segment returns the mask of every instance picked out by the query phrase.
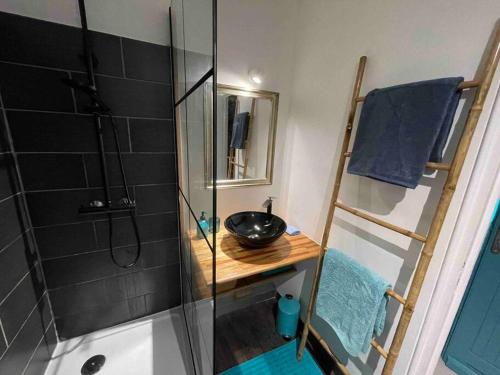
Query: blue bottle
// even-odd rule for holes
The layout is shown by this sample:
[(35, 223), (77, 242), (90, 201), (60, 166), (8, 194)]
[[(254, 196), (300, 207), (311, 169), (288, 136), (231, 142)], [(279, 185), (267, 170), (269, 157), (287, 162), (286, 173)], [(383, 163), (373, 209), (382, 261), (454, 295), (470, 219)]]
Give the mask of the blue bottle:
[(297, 328), (300, 311), (300, 304), (298, 300), (294, 299), (291, 294), (286, 294), (284, 297), (280, 298), (278, 303), (277, 324), (277, 332), (283, 337), (288, 340), (295, 338), (297, 332)]
[(198, 222), (197, 231), (197, 238), (199, 239), (203, 239), (204, 237), (203, 232), (207, 238), (208, 237), (209, 229), (209, 224), (207, 220), (205, 214), (206, 214), (203, 210), (202, 212)]

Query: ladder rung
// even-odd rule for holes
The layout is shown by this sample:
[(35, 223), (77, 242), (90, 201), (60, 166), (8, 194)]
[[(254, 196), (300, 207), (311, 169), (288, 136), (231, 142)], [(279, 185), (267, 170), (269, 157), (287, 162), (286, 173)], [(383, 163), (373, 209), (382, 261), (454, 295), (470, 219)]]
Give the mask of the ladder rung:
[(392, 289), (388, 289), (386, 292), (386, 294), (393, 298), (403, 305), (405, 305), (406, 301), (403, 297), (398, 294), (393, 290)]
[(432, 169), (441, 170), (445, 170), (449, 171), (451, 169), (451, 165), (446, 163), (427, 162), (426, 165), (427, 168)]
[(395, 231), (406, 236), (413, 238), (422, 242), (426, 242), (426, 237), (423, 236), (406, 229), (397, 226), (389, 223), (380, 219), (376, 218), (365, 213), (345, 205), (339, 201), (335, 201), (335, 206), (349, 212), (354, 215), (362, 218), (379, 225), (391, 230)]
[[(478, 87), (481, 83), (481, 81), (477, 80), (473, 80), (469, 81), (465, 81), (460, 84), (459, 83), (458, 90), (462, 90), (467, 89)], [(355, 98), (355, 101), (359, 103), (359, 102), (363, 102), (365, 100), (365, 96), (359, 96)]]
[(372, 338), (371, 344), (386, 360), (388, 356), (388, 354), (381, 345), (377, 342), (375, 338)]
[[(450, 170), (451, 166), (450, 164), (443, 163), (427, 162), (426, 165), (426, 167), (430, 169), (443, 170)], [(352, 154), (353, 153), (349, 151), (344, 154), (345, 157), (350, 157)]]
[(460, 90), (472, 88), (479, 87), (477, 86), (481, 85), (481, 81), (479, 80), (473, 80), (469, 81), (465, 81), (460, 84), (459, 83), (458, 89)]

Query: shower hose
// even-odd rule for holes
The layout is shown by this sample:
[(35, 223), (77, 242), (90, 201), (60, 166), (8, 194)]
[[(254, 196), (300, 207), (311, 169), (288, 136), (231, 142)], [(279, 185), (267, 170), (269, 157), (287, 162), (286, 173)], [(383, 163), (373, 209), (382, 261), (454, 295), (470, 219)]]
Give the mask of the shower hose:
[[(113, 243), (113, 218), (111, 213), (108, 214), (109, 242), (111, 258), (114, 264), (121, 268), (127, 269), (136, 265), (141, 255), (141, 244), (138, 226), (135, 211), (130, 210), (129, 213), (137, 243), (137, 248), (136, 255), (133, 261), (127, 264), (120, 264), (116, 258)], [(124, 167), (120, 143), (119, 142), (119, 133), (113, 116), (110, 112), (107, 116), (108, 116), (112, 126), (114, 142), (116, 148), (123, 188), (125, 193), (125, 199), (122, 199), (122, 202), (127, 205), (131, 205), (133, 203), (131, 198)]]

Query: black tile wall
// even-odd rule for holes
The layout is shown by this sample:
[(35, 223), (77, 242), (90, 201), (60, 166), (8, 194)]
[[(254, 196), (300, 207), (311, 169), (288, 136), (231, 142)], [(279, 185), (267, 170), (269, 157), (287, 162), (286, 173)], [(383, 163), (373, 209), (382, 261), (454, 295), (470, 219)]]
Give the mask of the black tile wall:
[[(144, 153), (130, 153), (123, 155), (123, 162), (128, 182), (134, 185), (166, 183), (176, 183), (175, 162), (175, 155), (171, 153), (156, 153), (152, 154)], [(102, 185), (102, 181), (100, 167), (100, 158), (98, 154), (87, 154), (85, 157), (85, 163), (87, 167), (87, 173), (89, 186), (93, 187)], [(121, 176), (117, 156), (110, 153), (107, 157), (107, 163), (109, 167), (109, 178), (111, 186), (117, 186), (121, 185)]]
[[(77, 114), (48, 113), (38, 112), (8, 110), (7, 115), (12, 135), (16, 142), (16, 152), (43, 153), (61, 153), (76, 152), (80, 153), (93, 152), (97, 149), (97, 137), (93, 117), (89, 115)], [(127, 120), (118, 117), (115, 121), (118, 129), (121, 149), (125, 152), (130, 152)], [(104, 126), (104, 142), (105, 150), (112, 152), (116, 151), (113, 135), (110, 126)], [(23, 136), (30, 133), (31, 137)], [(105, 118), (102, 123), (108, 123)]]
[(42, 68), (18, 65), (7, 63), (0, 63), (0, 85), (2, 88), (2, 95), (5, 108), (28, 109), (36, 110), (70, 112), (74, 110), (74, 105), (71, 94), (71, 89), (61, 81), (64, 78), (68, 78), (69, 74), (67, 72)]
[(174, 152), (174, 142), (175, 136), (173, 126), (169, 120), (130, 119), (130, 129), (132, 142), (131, 146), (133, 152)]
[[(172, 118), (172, 107), (169, 103), (171, 100), (171, 89), (170, 85), (156, 82), (133, 80), (124, 78), (118, 78), (106, 76), (97, 76), (96, 79), (100, 94), (105, 103), (112, 109), (114, 115), (119, 116), (154, 118), (168, 119)], [(90, 102), (88, 96), (78, 91), (75, 96), (79, 113), (86, 113)], [(85, 74), (74, 74), (75, 79), (85, 82), (86, 78)]]
[(149, 80), (158, 82), (169, 83), (171, 78), (170, 59), (168, 51), (161, 46), (124, 38), (123, 41), (123, 51), (125, 72), (127, 77), (142, 80)]
[[(78, 71), (85, 71), (82, 55), (82, 37), (80, 29), (51, 22), (42, 22), (26, 17), (3, 13), (0, 31), (0, 44), (2, 48), (0, 52), (0, 60), (33, 65)], [(122, 63), (120, 57), (120, 39), (112, 35), (95, 32), (91, 32), (91, 38), (95, 54), (98, 58), (96, 69), (97, 73), (122, 76)]]
[(83, 155), (77, 154), (20, 154), (18, 158), (23, 183), (26, 191), (56, 189), (85, 188), (87, 184), (85, 176)]
[(54, 332), (54, 321), (43, 276), (41, 261), (36, 250), (36, 245), (28, 216), (24, 193), (20, 183), (17, 160), (13, 152), (6, 121), (4, 121), (6, 114), (3, 105), (4, 101), (0, 91), (0, 258), (0, 374), (40, 374), (44, 372), (56, 343)]
[[(100, 33), (92, 33), (97, 65), (97, 85), (103, 99), (112, 110), (118, 130), (124, 165), (132, 196), (137, 202), (137, 220), (141, 241), (142, 254), (137, 265), (129, 269), (118, 268), (110, 259), (109, 224), (105, 216), (79, 216), (78, 208), (94, 200), (104, 200), (102, 175), (94, 117), (87, 113), (88, 98), (79, 92), (75, 92), (60, 80), (67, 76), (86, 82), (85, 68), (81, 58), (82, 44), (80, 29), (0, 12), (0, 90), (25, 192), (26, 199), (52, 307), (58, 338), (66, 339), (173, 307), (180, 303), (175, 156), (170, 77), (171, 71), (168, 47)], [(9, 246), (0, 256), (0, 273), (4, 265), (12, 269), (12, 274), (0, 288), (0, 296), (9, 294), (6, 303), (9, 313), (0, 312), (10, 323), (4, 327), (8, 339), (19, 326), (20, 318), (14, 319), (12, 311), (25, 312), (35, 299), (40, 305), (46, 300), (32, 276), (19, 281), (30, 270), (39, 270), (39, 262), (27, 256), (30, 248), (21, 234), (24, 222), (4, 221), (1, 213), (14, 211), (19, 205), (14, 198), (4, 202), (1, 197), (10, 195), (10, 187), (1, 182), (8, 179), (7, 167), (13, 163), (6, 157), (0, 159), (0, 245)], [(113, 244), (117, 261), (127, 263), (134, 259), (137, 246), (131, 219), (123, 214), (113, 218)], [(109, 118), (102, 118), (106, 156), (114, 203), (124, 196), (115, 143)], [(50, 353), (52, 329), (40, 328), (33, 321), (31, 329), (41, 329), (49, 339), (37, 338), (39, 345), (26, 371), (34, 374)], [(25, 296), (24, 302), (16, 298), (20, 293)], [(16, 284), (19, 293), (9, 292)], [(10, 234), (4, 235), (3, 227)]]

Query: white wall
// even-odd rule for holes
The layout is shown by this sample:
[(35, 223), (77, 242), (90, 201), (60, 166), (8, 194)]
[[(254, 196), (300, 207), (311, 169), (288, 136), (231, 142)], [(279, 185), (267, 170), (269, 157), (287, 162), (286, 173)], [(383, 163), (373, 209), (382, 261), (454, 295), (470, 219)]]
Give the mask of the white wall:
[[(89, 29), (163, 45), (170, 45), (168, 19), (168, 10), (171, 0), (86, 0), (87, 17)], [(0, 0), (0, 11), (16, 14), (77, 27), (81, 27), (77, 0)]]
[[(500, 14), (500, 3), (496, 0), (483, 0), (472, 3), (467, 0), (443, 0), (438, 2), (429, 0), (331, 1), (322, 0), (308, 1), (304, 0), (300, 2), (294, 74), (294, 81), (288, 128), (292, 151), (288, 162), (291, 166), (289, 179), (282, 183), (289, 187), (286, 218), (316, 240), (320, 240), (331, 192), (358, 59), (362, 55), (369, 56), (362, 93), (375, 88), (406, 82), (449, 76), (462, 75), (468, 80), (473, 77), (496, 19)], [(390, 281), (401, 294), (406, 290), (418, 257), (418, 243), (361, 220), (355, 219), (339, 211), (329, 244), (343, 250)], [(345, 175), (341, 195), (342, 200), (352, 206), (372, 212), (385, 220), (425, 234), (436, 205), (445, 174), (441, 173), (423, 177), (421, 186), (414, 190), (404, 189), (364, 178)], [(470, 161), (464, 169), (462, 182), (459, 186), (440, 238), (432, 264), (394, 374), (404, 374), (409, 363), (427, 306), (457, 213), (471, 165)], [(353, 373), (379, 373), (383, 364), (378, 355), (372, 354), (358, 359), (350, 359), (348, 365)], [(308, 273), (303, 290), (303, 302), (307, 301), (311, 272)], [(328, 328), (316, 321), (323, 333), (333, 342)], [(394, 319), (397, 305), (391, 304), (389, 318)], [(480, 136), (476, 138), (471, 151), (477, 151)], [(390, 336), (395, 328), (395, 324), (389, 323)]]
[[(286, 180), (287, 171), (290, 165), (285, 154), (291, 144), (286, 127), (290, 105), (295, 38), (295, 33), (298, 5), (298, 0), (218, 0), (218, 82), (242, 87), (262, 89), (279, 92), (280, 96), (279, 104), (277, 138), (274, 168), (274, 181), (272, 185), (253, 187), (246, 187), (218, 190), (218, 213), (222, 221), (229, 214), (243, 210), (262, 210), (262, 204), (269, 195), (277, 197), (274, 207), (277, 214), (284, 215), (287, 199), (283, 181)], [(251, 84), (248, 78), (249, 69), (258, 68), (263, 74), (264, 80), (261, 85)]]

